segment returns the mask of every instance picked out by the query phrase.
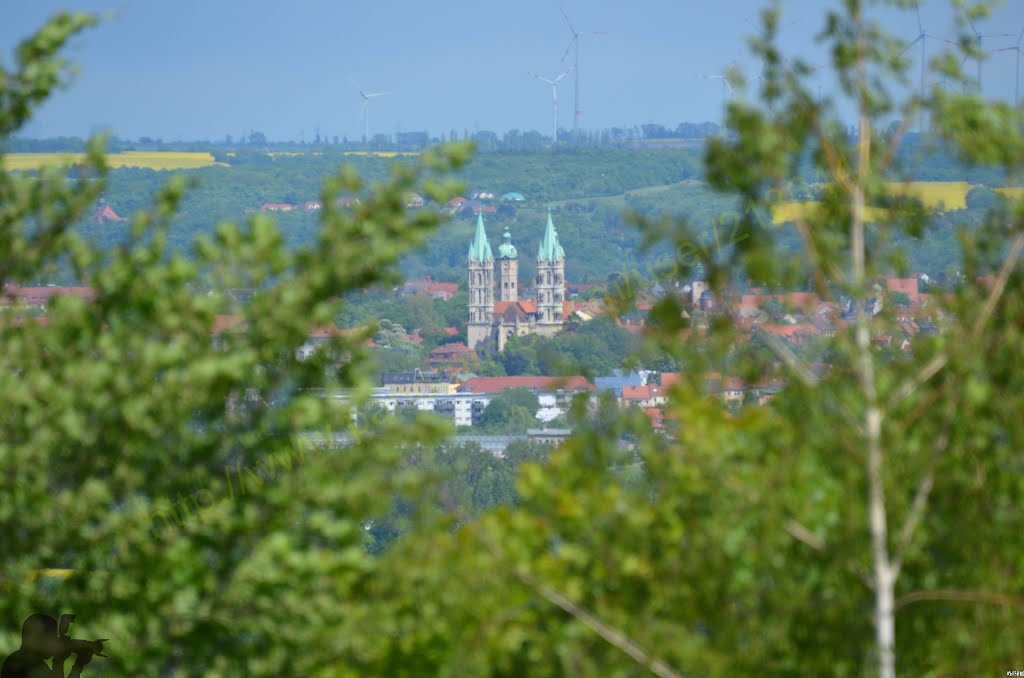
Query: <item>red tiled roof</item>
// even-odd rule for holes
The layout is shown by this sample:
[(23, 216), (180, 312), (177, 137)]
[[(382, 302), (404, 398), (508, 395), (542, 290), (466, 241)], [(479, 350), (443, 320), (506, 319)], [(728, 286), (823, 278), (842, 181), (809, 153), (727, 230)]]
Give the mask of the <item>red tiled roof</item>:
[(2, 302), (7, 303), (12, 301), (33, 305), (45, 305), (54, 296), (73, 296), (86, 301), (93, 301), (97, 295), (93, 288), (84, 286), (71, 286), (65, 287), (57, 286), (22, 287), (15, 285), (9, 285), (5, 287)]
[(736, 310), (755, 310), (771, 299), (777, 300), (785, 306), (792, 306), (805, 311), (813, 310), (822, 303), (817, 294), (813, 292), (790, 292), (777, 294), (744, 294), (736, 306)]
[(535, 301), (531, 300), (521, 300), (513, 302), (505, 302), (503, 301), (495, 302), (494, 311), (497, 314), (503, 314), (509, 307), (517, 305), (523, 313), (530, 314), (535, 314), (537, 311), (537, 305)]
[(423, 279), (406, 281), (403, 285), (403, 293), (439, 297), (443, 297), (445, 301), (458, 292), (458, 283), (444, 283), (434, 282), (429, 277)]
[(475, 353), (474, 349), (470, 348), (461, 341), (442, 345), (429, 352), (429, 357), (431, 360), (440, 359), (448, 359), (463, 355)]
[(449, 336), (458, 336), (458, 329), (455, 327), (445, 327), (444, 330), (445, 334)]
[(237, 327), (243, 322), (244, 318), (239, 315), (216, 315), (211, 332), (212, 336), (217, 336)]
[(795, 324), (791, 325), (781, 324), (760, 324), (755, 327), (764, 332), (775, 335), (788, 338), (793, 338), (802, 335), (812, 336), (820, 333), (818, 329), (812, 325), (808, 324)]
[(728, 390), (743, 390), (746, 388), (745, 384), (741, 378), (731, 377), (726, 380), (725, 389)]
[(458, 284), (452, 283), (433, 283), (424, 290), (424, 294), (434, 295), (438, 293), (442, 294), (447, 299), (454, 295), (458, 290)]
[(887, 291), (892, 292), (901, 292), (907, 295), (911, 304), (918, 304), (919, 296), (919, 283), (917, 278), (886, 278)]
[(664, 411), (660, 408), (648, 408), (643, 411), (651, 423), (653, 429), (660, 429), (664, 428)]
[(513, 376), (509, 377), (475, 377), (464, 382), (462, 389), (474, 393), (499, 393), (510, 388), (525, 388), (538, 391), (550, 392), (560, 390), (568, 391), (595, 390), (595, 386), (582, 376), (550, 377)]
[(637, 386), (623, 386), (622, 391), (622, 400), (645, 400), (650, 398), (651, 394), (649, 386), (645, 385), (641, 385)]
[(326, 338), (338, 336), (342, 336), (347, 333), (333, 325), (318, 326), (311, 329), (308, 335), (309, 338)]
[(657, 397), (662, 395), (662, 388), (655, 384), (647, 384), (649, 385), (629, 386), (622, 387), (622, 400), (647, 400), (653, 397)]
[(92, 217), (95, 221), (102, 224), (110, 221), (117, 222), (122, 222), (127, 221), (127, 219), (116, 214), (112, 208), (108, 205), (103, 205), (95, 211)]

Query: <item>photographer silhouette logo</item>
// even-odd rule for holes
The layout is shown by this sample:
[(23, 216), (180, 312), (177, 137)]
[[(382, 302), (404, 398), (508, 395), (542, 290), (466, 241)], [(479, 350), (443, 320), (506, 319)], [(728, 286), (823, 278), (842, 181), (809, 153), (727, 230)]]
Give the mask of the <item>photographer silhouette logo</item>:
[[(57, 676), (65, 677), (64, 664), (71, 655), (77, 655), (67, 678), (81, 677), (84, 667), (96, 656), (105, 657), (102, 644), (109, 639), (85, 640), (71, 638), (68, 634), (70, 624), (76, 619), (74, 614), (62, 614), (59, 623), (54, 617), (40, 612), (27, 617), (22, 627), (22, 639), (20, 648), (7, 657), (0, 669), (0, 678), (39, 678)], [(52, 658), (53, 667), (48, 667), (44, 662)]]

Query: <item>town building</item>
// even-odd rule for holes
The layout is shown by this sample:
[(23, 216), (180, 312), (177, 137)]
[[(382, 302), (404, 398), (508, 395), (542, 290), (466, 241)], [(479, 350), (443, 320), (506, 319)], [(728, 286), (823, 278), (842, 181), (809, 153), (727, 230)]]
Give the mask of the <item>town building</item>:
[(497, 277), (495, 273), (495, 259), (486, 233), (482, 214), (478, 214), (476, 232), (468, 252), (469, 318), (467, 333), (467, 345), (472, 349), (495, 348), (500, 352), (511, 337), (532, 334), (551, 336), (560, 330), (571, 309), (571, 302), (566, 301), (565, 266), (565, 252), (560, 243), (549, 211), (545, 230), (538, 249), (536, 274), (533, 299), (521, 298), (518, 276), (518, 251), (512, 243), (510, 231), (505, 228), (497, 259)]

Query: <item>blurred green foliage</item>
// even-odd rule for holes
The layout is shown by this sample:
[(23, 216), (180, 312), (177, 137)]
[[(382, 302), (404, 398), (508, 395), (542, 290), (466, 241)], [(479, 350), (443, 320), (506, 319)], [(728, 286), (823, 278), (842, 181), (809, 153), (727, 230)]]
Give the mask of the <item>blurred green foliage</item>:
[[(172, 247), (174, 219), (189, 195), (183, 181), (172, 182), (136, 214), (117, 247), (101, 246), (73, 229), (104, 191), (103, 148), (96, 142), (73, 182), (60, 173), (0, 177), (0, 270), (6, 283), (32, 280), (60, 264), (97, 291), (94, 302), (59, 297), (41, 322), (6, 316), (0, 327), (0, 575), (0, 650), (14, 650), (20, 621), (32, 611), (75, 612), (80, 637), (108, 637), (107, 655), (88, 667), (108, 675), (553, 675), (890, 675), (879, 621), (895, 621), (895, 666), (901, 673), (980, 675), (1013, 667), (1020, 658), (1024, 467), (1021, 417), (1024, 281), (1017, 262), (1024, 245), (1024, 204), (1010, 203), (954, 232), (965, 283), (936, 299), (944, 331), (899, 351), (878, 340), (896, 331), (892, 314), (859, 318), (827, 343), (833, 369), (823, 377), (775, 343), (742, 343), (727, 319), (713, 318), (706, 336), (681, 332), (679, 313), (660, 307), (643, 342), (684, 368), (664, 412), (669, 435), (654, 431), (641, 412), (619, 409), (609, 395), (574, 402), (574, 436), (552, 453), (518, 445), (499, 460), (480, 450), (441, 444), (449, 430), (430, 418), (377, 417), (371, 427), (351, 424), (373, 381), (367, 338), (401, 341), (395, 322), (336, 338), (311, 361), (294, 356), (311, 328), (345, 315), (345, 298), (368, 287), (396, 285), (399, 261), (440, 227), (434, 212), (405, 210), (405, 195), (414, 189), (442, 202), (459, 188), (447, 179), (469, 159), (466, 147), (447, 147), (367, 184), (351, 167), (332, 168), (320, 193), (326, 206), (341, 194), (365, 196), (353, 210), (326, 208), (306, 242), (289, 242), (285, 224), (255, 216), (240, 226), (224, 223), (185, 248)], [(729, 104), (730, 133), (709, 143), (705, 157), (707, 183), (738, 204), (761, 208), (808, 163), (821, 176), (822, 218), (798, 226), (799, 262), (783, 239), (744, 210), (735, 249), (702, 262), (719, 294), (741, 279), (811, 283), (827, 299), (849, 294), (862, 309), (877, 276), (923, 237), (921, 206), (886, 194), (885, 181), (902, 161), (888, 119), (918, 112), (900, 102), (901, 44), (862, 16), (862, 3), (852, 0), (827, 15), (822, 33), (845, 94), (860, 105), (859, 135), (851, 137), (804, 83), (809, 65), (780, 58), (771, 40), (778, 17), (769, 11), (754, 49), (767, 62), (759, 99)], [(1024, 163), (1019, 111), (936, 88), (925, 103), (952, 155), (1018, 178)], [(60, 46), (90, 20), (62, 14), (19, 48), (20, 62), (0, 79), (0, 125), (11, 135), (61, 79)], [(153, 513), (225, 476), (223, 472), (318, 442), (323, 448), (251, 493), (216, 500), (197, 518), (152, 534)], [(767, 407), (728, 410), (705, 391), (705, 371), (784, 375), (790, 384)], [(683, 215), (660, 221), (633, 218), (671, 252), (700, 235), (700, 224)], [(860, 217), (866, 204), (891, 204), (891, 221), (867, 225)], [(598, 327), (587, 339), (595, 352), (620, 340), (614, 329)], [(211, 336), (216, 315), (240, 315), (235, 330)], [(581, 362), (594, 359), (571, 333), (567, 349)], [(66, 580), (38, 574), (43, 567), (74, 570)], [(243, 287), (255, 292), (242, 302), (225, 292)], [(354, 400), (321, 397), (344, 387)], [(891, 614), (878, 602), (891, 591)]]

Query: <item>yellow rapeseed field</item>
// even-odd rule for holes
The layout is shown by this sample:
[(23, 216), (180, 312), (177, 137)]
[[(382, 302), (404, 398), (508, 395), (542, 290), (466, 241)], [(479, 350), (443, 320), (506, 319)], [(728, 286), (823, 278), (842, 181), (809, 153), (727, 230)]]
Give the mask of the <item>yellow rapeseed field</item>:
[[(169, 170), (192, 169), (216, 164), (212, 155), (204, 152), (163, 152), (130, 151), (126, 152), (107, 154), (107, 161), (111, 167), (134, 167), (158, 170)], [(3, 156), (2, 161), (5, 170), (32, 170), (46, 167), (65, 166), (81, 160), (81, 154), (61, 153), (14, 153)]]
[(966, 196), (973, 186), (966, 182), (909, 182), (905, 183), (887, 183), (887, 187), (896, 195), (906, 195), (917, 198), (926, 208), (944, 211), (966, 209)]
[(1011, 200), (1018, 200), (1024, 197), (1024, 187), (1004, 187), (1000, 188), (996, 188), (995, 191), (1003, 195)]
[[(928, 209), (943, 211), (965, 209), (967, 194), (973, 186), (966, 182), (892, 182), (885, 185), (894, 194), (916, 197)], [(773, 211), (773, 223), (782, 223), (788, 221), (793, 221), (802, 216), (810, 216), (820, 203), (814, 202), (788, 202), (779, 204)], [(869, 220), (880, 220), (885, 218), (885, 209), (868, 207), (866, 215)], [(1024, 188), (996, 189), (1012, 197), (1019, 197), (1024, 194)]]
[(417, 152), (403, 152), (381, 151), (345, 151), (344, 155), (366, 156), (383, 157), (389, 158), (399, 156), (415, 156), (420, 154)]
[[(801, 218), (810, 218), (820, 206), (820, 202), (787, 202), (780, 204), (773, 209), (772, 218), (773, 224), (779, 224), (790, 221), (795, 221)], [(865, 211), (865, 215), (868, 221), (879, 221), (885, 218), (886, 210), (879, 208), (867, 207)]]
[[(157, 170), (177, 170), (198, 168), (217, 164), (227, 166), (223, 163), (216, 163), (211, 153), (191, 152), (127, 151), (127, 152), (107, 154), (107, 161), (112, 168), (133, 167)], [(6, 170), (32, 170), (49, 167), (67, 166), (80, 161), (82, 156), (74, 153), (12, 153), (1, 157), (0, 162)], [(390, 158), (401, 156), (417, 156), (416, 152), (367, 151), (348, 151), (344, 155)], [(299, 152), (272, 152), (269, 156), (301, 156), (306, 154)]]

